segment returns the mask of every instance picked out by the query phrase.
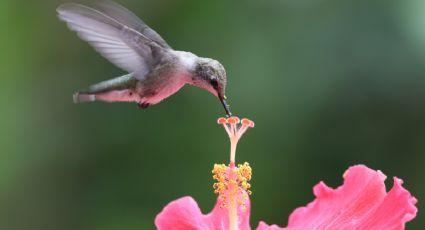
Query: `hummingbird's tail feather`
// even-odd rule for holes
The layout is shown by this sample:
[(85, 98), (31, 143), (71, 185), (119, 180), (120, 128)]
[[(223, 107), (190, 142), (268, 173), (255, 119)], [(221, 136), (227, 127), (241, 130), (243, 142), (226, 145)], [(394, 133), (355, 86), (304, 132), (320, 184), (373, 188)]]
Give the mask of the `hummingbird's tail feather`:
[(137, 80), (132, 73), (126, 75), (108, 80), (90, 86), (88, 90), (80, 91), (74, 94), (73, 99), (74, 103), (89, 102), (97, 101), (114, 102), (119, 102), (117, 101), (126, 102), (137, 102), (141, 101), (139, 94), (135, 91)]
[(135, 78), (133, 73), (131, 73), (126, 75), (107, 80), (101, 82), (90, 86), (88, 90), (83, 93), (90, 94), (96, 94), (110, 91), (115, 90), (134, 89), (135, 88), (137, 83), (137, 79)]
[(95, 94), (89, 94), (77, 92), (73, 94), (73, 101), (74, 103), (91, 102), (96, 101), (96, 97)]
[(96, 101), (111, 102), (133, 102), (140, 103), (141, 99), (139, 95), (133, 91), (131, 90), (109, 90), (111, 91), (107, 91), (100, 93), (92, 93), (94, 94), (78, 92), (73, 95), (73, 102), (76, 103), (92, 102)]

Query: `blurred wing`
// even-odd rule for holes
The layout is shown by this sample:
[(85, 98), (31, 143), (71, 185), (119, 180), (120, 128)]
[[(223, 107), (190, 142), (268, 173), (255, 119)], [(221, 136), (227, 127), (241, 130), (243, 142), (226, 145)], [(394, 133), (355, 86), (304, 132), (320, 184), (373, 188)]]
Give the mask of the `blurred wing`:
[(161, 36), (147, 25), (145, 22), (138, 17), (132, 12), (119, 4), (109, 0), (104, 0), (97, 4), (97, 9), (102, 12), (121, 23), (122, 24), (127, 26), (141, 33), (151, 40), (155, 42), (160, 46), (164, 48), (171, 49), (171, 48)]
[(117, 66), (129, 72), (143, 73), (144, 74), (149, 71), (148, 64), (153, 60), (151, 49), (154, 42), (138, 32), (99, 11), (83, 5), (70, 3), (62, 5), (57, 9), (59, 18), (67, 23), (68, 26), (71, 30), (76, 31), (80, 38), (86, 41), (90, 44), (104, 57)]

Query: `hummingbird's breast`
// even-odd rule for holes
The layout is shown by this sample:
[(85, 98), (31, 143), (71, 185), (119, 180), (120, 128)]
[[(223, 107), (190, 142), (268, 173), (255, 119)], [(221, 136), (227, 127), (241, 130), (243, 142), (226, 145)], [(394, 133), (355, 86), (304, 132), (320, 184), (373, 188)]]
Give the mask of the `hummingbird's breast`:
[(142, 103), (156, 104), (174, 94), (186, 84), (191, 82), (193, 71), (197, 56), (189, 52), (170, 50), (162, 56), (162, 58), (153, 66), (151, 70), (144, 79), (139, 81), (137, 85), (136, 90), (140, 96)]
[(156, 104), (174, 94), (190, 81), (192, 72), (188, 68), (188, 64), (190, 64), (186, 58), (182, 57), (180, 51), (173, 51), (173, 53), (166, 58), (160, 61), (151, 71), (144, 80), (140, 81), (137, 87), (139, 94), (143, 103)]
[(156, 104), (174, 94), (182, 88), (186, 83), (184, 79), (184, 75), (180, 73), (174, 73), (169, 76), (167, 80), (164, 81), (159, 84), (158, 85), (155, 89), (149, 90), (150, 94), (142, 98), (146, 103), (152, 104)]

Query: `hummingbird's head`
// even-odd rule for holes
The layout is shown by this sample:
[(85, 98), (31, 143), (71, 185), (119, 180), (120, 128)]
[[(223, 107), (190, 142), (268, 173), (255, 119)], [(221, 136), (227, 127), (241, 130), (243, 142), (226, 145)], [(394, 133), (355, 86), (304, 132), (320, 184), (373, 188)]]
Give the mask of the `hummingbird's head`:
[(227, 81), (226, 73), (224, 67), (217, 61), (213, 59), (207, 58), (199, 58), (195, 68), (194, 76), (191, 83), (196, 86), (207, 90), (219, 98), (225, 109), (227, 116), (232, 116), (229, 110), (229, 106), (227, 105), (226, 100), (225, 92)]

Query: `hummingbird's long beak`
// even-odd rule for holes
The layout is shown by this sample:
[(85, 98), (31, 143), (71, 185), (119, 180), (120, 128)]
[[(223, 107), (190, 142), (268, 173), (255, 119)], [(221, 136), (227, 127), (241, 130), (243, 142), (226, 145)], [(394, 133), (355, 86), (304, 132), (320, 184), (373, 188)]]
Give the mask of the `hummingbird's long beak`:
[(227, 116), (230, 117), (232, 116), (232, 113), (230, 111), (230, 107), (227, 103), (225, 99), (226, 99), (226, 96), (219, 96), (219, 98), (225, 110)]

